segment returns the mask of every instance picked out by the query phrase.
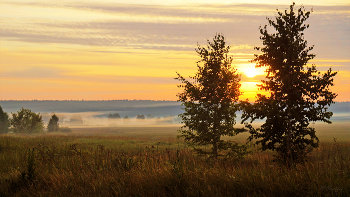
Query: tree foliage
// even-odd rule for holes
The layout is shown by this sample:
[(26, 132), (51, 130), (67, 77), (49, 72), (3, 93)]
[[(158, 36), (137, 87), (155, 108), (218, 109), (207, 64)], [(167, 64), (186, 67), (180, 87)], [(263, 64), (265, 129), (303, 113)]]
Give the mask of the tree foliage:
[(303, 5), (297, 10), (294, 9), (295, 4), (293, 3), (288, 11), (278, 13), (274, 20), (267, 18), (269, 26), (275, 29), (275, 33), (269, 33), (266, 26), (260, 29), (261, 37), (264, 47), (257, 47), (255, 48), (263, 53), (257, 56), (251, 61), (256, 62), (256, 67), (267, 67), (266, 71), (267, 73), (266, 80), (262, 80), (262, 85), (260, 85), (260, 89), (270, 92), (270, 96), (258, 95), (256, 102), (252, 105), (247, 102), (243, 102), (243, 106), (245, 110), (242, 116), (243, 122), (250, 118), (251, 122), (257, 119), (266, 119), (266, 122), (258, 129), (254, 129), (251, 125), (247, 124), (251, 134), (250, 139), (259, 139), (256, 144), (261, 144), (263, 150), (276, 150), (278, 154), (278, 159), (285, 161), (298, 161), (303, 160), (306, 155), (306, 146), (317, 147), (319, 141), (315, 133), (315, 129), (309, 127), (310, 121), (323, 121), (329, 123), (333, 112), (326, 111), (337, 95), (331, 92), (329, 88), (333, 85), (333, 77), (337, 74), (330, 69), (323, 74), (319, 73), (314, 64), (310, 67), (306, 66), (309, 60), (313, 59), (315, 55), (310, 53), (314, 46), (308, 47), (304, 35), (303, 31), (310, 26), (304, 22), (310, 17), (310, 12), (305, 12)]
[(121, 118), (119, 114), (117, 113), (113, 113), (115, 114), (110, 114), (108, 115), (108, 119), (120, 119)]
[(43, 122), (42, 117), (39, 112), (38, 114), (37, 114), (29, 109), (20, 108), (22, 109), (16, 113), (12, 113), (12, 117), (11, 121), (12, 129), (14, 133), (39, 133), (43, 132)]
[(59, 117), (54, 114), (53, 114), (49, 121), (47, 128), (49, 132), (51, 132), (58, 131), (59, 129)]
[(136, 119), (145, 119), (145, 116), (142, 114), (138, 114), (136, 117)]
[(179, 115), (183, 119), (184, 126), (180, 129), (181, 135), (187, 143), (194, 145), (211, 145), (211, 151), (207, 151), (197, 148), (198, 153), (203, 154), (208, 154), (217, 158), (222, 150), (231, 150), (231, 154), (238, 149), (237, 144), (231, 141), (226, 141), (221, 138), (223, 136), (235, 136), (235, 127), (234, 129), (236, 114), (238, 108), (235, 104), (240, 94), (240, 75), (237, 74), (235, 69), (231, 67), (232, 57), (228, 56), (230, 47), (226, 45), (225, 39), (223, 35), (219, 34), (214, 37), (213, 42), (207, 40), (208, 46), (206, 47), (199, 46), (196, 50), (201, 59), (197, 64), (198, 71), (195, 76), (187, 80), (178, 73), (177, 79), (183, 83), (177, 87), (184, 88), (183, 92), (177, 95), (184, 108), (185, 112)]
[(3, 111), (2, 107), (0, 105), (0, 134), (2, 133), (6, 133), (8, 132), (9, 122), (9, 118), (7, 113)]

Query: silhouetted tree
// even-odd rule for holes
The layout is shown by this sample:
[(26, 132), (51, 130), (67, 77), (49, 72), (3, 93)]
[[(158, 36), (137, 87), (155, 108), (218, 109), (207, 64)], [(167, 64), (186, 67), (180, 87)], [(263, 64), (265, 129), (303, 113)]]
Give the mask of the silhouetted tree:
[(231, 67), (232, 57), (228, 56), (230, 47), (226, 45), (224, 35), (218, 34), (214, 37), (213, 42), (207, 40), (208, 46), (204, 47), (198, 46), (196, 50), (201, 59), (197, 63), (198, 71), (195, 76), (188, 80), (179, 74), (176, 79), (181, 81), (183, 85), (177, 85), (185, 90), (177, 95), (184, 108), (185, 112), (179, 115), (182, 119), (184, 126), (180, 128), (181, 135), (179, 136), (184, 137), (186, 142), (192, 145), (211, 145), (211, 151), (207, 151), (197, 148), (194, 149), (200, 154), (206, 154), (216, 157), (221, 156), (220, 151), (230, 149), (229, 154), (235, 152), (238, 147), (237, 143), (221, 139), (222, 136), (233, 136), (236, 134), (234, 126), (236, 123), (235, 119), (238, 108), (235, 104), (240, 94), (240, 75), (236, 73), (236, 69)]
[(136, 119), (145, 119), (145, 117), (142, 113), (141, 116), (139, 113), (136, 117)]
[(58, 116), (57, 116), (54, 114), (53, 114), (49, 121), (48, 125), (47, 127), (49, 132), (58, 131), (59, 129), (59, 120)]
[(127, 116), (126, 115), (123, 119), (123, 123), (125, 124), (129, 124), (130, 122), (130, 118)]
[(42, 117), (40, 113), (36, 114), (29, 109), (20, 108), (22, 109), (16, 113), (12, 113), (12, 117), (11, 121), (12, 129), (14, 133), (38, 133), (43, 132), (43, 122)]
[(110, 114), (108, 115), (108, 119), (120, 119), (121, 118), (119, 114), (117, 113), (113, 113), (115, 114)]
[(6, 133), (8, 132), (9, 122), (8, 114), (7, 113), (3, 111), (2, 107), (0, 105), (0, 133)]
[(260, 55), (256, 55), (252, 62), (256, 62), (256, 67), (267, 67), (267, 73), (266, 80), (262, 80), (263, 84), (258, 87), (263, 90), (270, 92), (270, 96), (258, 95), (255, 104), (250, 104), (247, 102), (242, 102), (245, 110), (242, 116), (243, 123), (249, 119), (251, 119), (250, 123), (257, 119), (266, 119), (265, 123), (259, 129), (254, 129), (250, 124), (246, 123), (251, 133), (250, 140), (259, 139), (256, 143), (262, 145), (262, 150), (276, 150), (278, 154), (277, 159), (286, 163), (302, 161), (306, 155), (307, 146), (317, 147), (319, 141), (315, 133), (315, 129), (308, 127), (310, 121), (323, 121), (331, 124), (330, 118), (333, 112), (327, 112), (327, 106), (330, 106), (337, 94), (331, 92), (329, 87), (333, 85), (333, 77), (337, 74), (330, 69), (322, 75), (317, 70), (315, 65), (308, 67), (306, 66), (307, 62), (316, 56), (309, 53), (313, 48), (307, 46), (303, 31), (310, 26), (303, 23), (309, 18), (310, 12), (305, 12), (303, 5), (296, 11), (293, 3), (290, 7), (290, 11), (281, 12), (275, 17), (275, 21), (268, 18), (268, 23), (277, 31), (272, 33), (268, 33), (267, 26), (260, 28), (261, 37), (264, 47), (257, 47), (255, 48), (263, 53)]
[(147, 115), (147, 119), (154, 119), (155, 117), (153, 115), (149, 114)]

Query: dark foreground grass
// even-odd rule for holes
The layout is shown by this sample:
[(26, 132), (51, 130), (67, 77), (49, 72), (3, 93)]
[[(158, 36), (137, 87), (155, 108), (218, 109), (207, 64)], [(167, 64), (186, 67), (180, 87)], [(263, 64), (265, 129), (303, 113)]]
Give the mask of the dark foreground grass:
[[(319, 148), (312, 151), (306, 163), (288, 167), (272, 162), (272, 152), (260, 152), (254, 149), (250, 155), (241, 160), (210, 160), (197, 156), (179, 140), (173, 137), (152, 140), (147, 138), (120, 136), (87, 136), (41, 135), (39, 136), (0, 136), (0, 196), (144, 196), (286, 196), (350, 196), (350, 142), (329, 142), (321, 143)], [(34, 160), (30, 158), (34, 153)]]

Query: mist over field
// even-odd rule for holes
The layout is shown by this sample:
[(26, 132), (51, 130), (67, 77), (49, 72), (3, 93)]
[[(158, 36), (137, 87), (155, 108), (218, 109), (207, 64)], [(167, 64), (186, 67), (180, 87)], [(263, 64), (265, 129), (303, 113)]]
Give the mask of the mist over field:
[[(178, 118), (178, 114), (182, 113), (181, 103), (174, 101), (163, 101), (131, 100), (133, 101), (125, 100), (115, 100), (113, 101), (0, 101), (0, 104), (7, 113), (11, 116), (11, 112), (13, 113), (19, 111), (22, 107), (30, 109), (36, 113), (40, 112), (43, 117), (44, 122), (46, 125), (53, 113), (55, 113), (60, 119), (60, 126), (104, 126), (153, 125), (179, 124), (181, 120)], [(117, 113), (120, 115), (120, 119), (109, 119), (107, 115)], [(143, 115), (145, 119), (136, 119), (137, 115)], [(79, 122), (80, 117), (83, 122)], [(77, 121), (70, 121), (74, 119)]]
[[(46, 125), (54, 112), (60, 119), (60, 125), (63, 126), (77, 127), (86, 126), (118, 126), (159, 125), (180, 125), (181, 120), (177, 115), (184, 112), (180, 102), (172, 101), (161, 101), (139, 100), (123, 100), (101, 101), (35, 101), (0, 101), (0, 104), (5, 112), (9, 114), (19, 111), (22, 107), (30, 109), (36, 113), (40, 112)], [(333, 125), (339, 122), (350, 122), (350, 102), (337, 102), (329, 107), (329, 110), (334, 113), (330, 121), (333, 121)], [(120, 115), (120, 119), (109, 119), (107, 115), (117, 113)], [(241, 113), (237, 112), (237, 126), (239, 126)], [(145, 119), (136, 119), (137, 115), (144, 115)], [(82, 122), (72, 120), (81, 117)], [(324, 123), (315, 123), (319, 125)]]

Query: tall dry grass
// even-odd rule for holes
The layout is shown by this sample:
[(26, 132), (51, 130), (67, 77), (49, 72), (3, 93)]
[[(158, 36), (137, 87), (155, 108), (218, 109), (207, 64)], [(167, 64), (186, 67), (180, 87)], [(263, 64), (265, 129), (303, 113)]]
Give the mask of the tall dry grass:
[[(209, 160), (205, 158), (196, 156), (191, 149), (185, 146), (182, 141), (175, 138), (166, 138), (155, 141), (145, 140), (141, 138), (126, 137), (100, 136), (28, 136), (21, 137), (11, 136), (0, 136), (0, 196), (350, 196), (350, 142), (333, 142), (321, 143), (319, 148), (313, 150), (308, 157), (308, 162), (288, 167), (273, 162), (273, 152), (261, 152), (256, 148), (252, 148), (252, 153), (242, 160)], [(21, 178), (21, 173), (29, 173), (28, 168), (31, 161), (27, 158), (34, 147), (35, 159), (32, 164), (35, 168), (35, 178), (30, 180)]]

